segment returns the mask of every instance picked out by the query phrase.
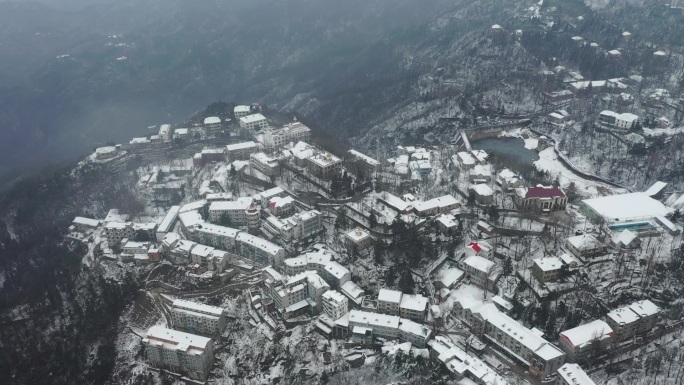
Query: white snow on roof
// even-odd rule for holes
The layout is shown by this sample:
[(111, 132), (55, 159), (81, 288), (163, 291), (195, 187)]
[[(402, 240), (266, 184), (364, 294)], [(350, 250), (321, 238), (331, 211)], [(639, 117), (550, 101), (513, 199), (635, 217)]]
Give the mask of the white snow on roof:
[(221, 316), (223, 312), (223, 308), (199, 303), (191, 301), (180, 299), (173, 300), (172, 307), (177, 308), (189, 310), (198, 312), (211, 314), (217, 316)]
[(631, 244), (637, 237), (637, 235), (628, 229), (625, 229), (617, 235), (612, 238), (612, 242), (616, 245), (617, 245), (621, 244), (625, 246)]
[(199, 200), (197, 201), (191, 202), (184, 205), (180, 207), (179, 212), (180, 213), (184, 213), (189, 211), (193, 211), (201, 209), (203, 209), (206, 204), (206, 200)]
[(582, 235), (574, 236), (567, 239), (567, 242), (571, 243), (576, 249), (581, 250), (587, 250), (599, 247), (601, 244), (595, 237), (589, 234), (584, 234)]
[(221, 123), (221, 119), (218, 117), (212, 116), (214, 117), (208, 117), (204, 119), (204, 125), (217, 124)]
[(451, 159), (456, 163), (460, 163), (464, 165), (472, 165), (476, 164), (476, 160), (470, 153), (466, 152), (459, 152)]
[(156, 344), (160, 345), (165, 349), (170, 349), (186, 351), (197, 349), (202, 350), (196, 353), (203, 353), (203, 352), (211, 341), (212, 339), (196, 335), (182, 332), (156, 325), (149, 329), (143, 342), (150, 344)]
[(484, 184), (478, 184), (476, 185), (472, 185), (471, 184), (470, 189), (474, 190), (477, 195), (482, 196), (491, 196), (495, 193), (493, 191), (488, 185)]
[(72, 223), (91, 227), (95, 227), (99, 226), (100, 221), (98, 220), (84, 217), (80, 217), (76, 216)]
[(342, 278), (345, 274), (350, 274), (350, 271), (348, 269), (337, 262), (332, 261), (325, 266), (325, 270), (330, 274), (336, 278), (338, 279)]
[(438, 221), (447, 228), (452, 228), (457, 226), (458, 224), (455, 219), (455, 216), (450, 214), (442, 214), (437, 218), (437, 222)]
[(393, 290), (387, 289), (380, 289), (379, 292), (378, 297), (378, 301), (380, 301), (399, 304), (401, 301), (402, 296), (402, 292), (400, 291)]
[(234, 108), (234, 112), (238, 112), (236, 113), (243, 112), (250, 112), (251, 108), (250, 106), (246, 105), (239, 105), (235, 107)]
[(352, 149), (348, 152), (357, 158), (362, 160), (368, 164), (373, 166), (377, 166), (380, 164), (377, 160), (366, 155), (358, 151)]
[(484, 258), (476, 255), (466, 258), (463, 263), (468, 265), (479, 271), (487, 273), (495, 266), (495, 263)]
[(667, 183), (661, 181), (657, 181), (644, 192), (644, 194), (649, 195), (647, 196), (651, 197), (661, 192), (667, 185)]
[(627, 220), (651, 218), (658, 216), (664, 216), (673, 211), (660, 202), (650, 197), (645, 193), (641, 192), (622, 194), (584, 200), (582, 202), (589, 207), (595, 212), (602, 216), (609, 222), (613, 221), (618, 222)]
[(457, 268), (448, 268), (446, 269), (442, 269), (440, 273), (441, 277), (439, 279), (445, 287), (450, 287), (457, 282), (463, 277), (465, 273), (461, 270)]
[(226, 148), (229, 152), (232, 151), (240, 150), (244, 149), (257, 148), (259, 145), (253, 141), (247, 141), (249, 142), (245, 142), (232, 144), (227, 145)]
[(211, 203), (209, 207), (209, 211), (219, 211), (240, 210), (247, 210), (251, 206), (251, 202), (244, 200), (239, 200), (237, 201), (216, 201)]
[(400, 307), (403, 308), (416, 311), (423, 311), (426, 309), (428, 301), (427, 298), (417, 294), (403, 294), (401, 297)]
[(561, 260), (557, 257), (549, 257), (545, 258), (534, 259), (534, 264), (538, 266), (542, 271), (548, 271), (559, 270), (563, 264)]
[(350, 280), (350, 281), (345, 282), (341, 287), (341, 291), (346, 294), (350, 297), (355, 299), (359, 298), (364, 295), (364, 290), (360, 288), (357, 284)]
[(660, 310), (654, 303), (649, 300), (641, 300), (643, 301), (638, 301), (629, 306), (630, 309), (639, 315), (643, 317), (654, 315), (660, 312)]
[(592, 343), (594, 340), (602, 340), (606, 338), (610, 338), (613, 331), (607, 323), (601, 320), (597, 320), (581, 325), (571, 329), (561, 332), (561, 338), (565, 338), (573, 347), (582, 347)]
[(249, 115), (241, 117), (240, 116), (240, 121), (243, 123), (250, 123), (262, 121), (266, 120), (266, 119), (262, 114), (258, 113), (256, 114)]
[(187, 212), (178, 214), (179, 219), (184, 227), (188, 228), (197, 224), (205, 223), (202, 217), (197, 211), (191, 211)]
[(619, 324), (629, 324), (637, 321), (642, 317), (646, 317), (658, 314), (660, 310), (654, 303), (649, 300), (636, 301), (630, 305), (615, 309), (608, 313), (607, 316)]
[(558, 369), (558, 374), (564, 379), (564, 383), (575, 385), (596, 385), (594, 381), (590, 379), (588, 375), (584, 371), (578, 364), (570, 363), (566, 363)]
[(347, 237), (357, 242), (365, 239), (369, 237), (369, 235), (366, 231), (359, 227), (357, 227), (346, 234)]

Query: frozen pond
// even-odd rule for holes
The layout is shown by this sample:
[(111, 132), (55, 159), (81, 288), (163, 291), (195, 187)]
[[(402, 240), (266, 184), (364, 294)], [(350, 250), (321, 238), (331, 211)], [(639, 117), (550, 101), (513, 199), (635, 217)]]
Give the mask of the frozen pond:
[(496, 137), (494, 138), (486, 138), (472, 141), (471, 144), (474, 150), (475, 149), (483, 150), (489, 153), (495, 153), (505, 158), (509, 159), (528, 165), (532, 165), (535, 161), (539, 160), (539, 156), (537, 152), (529, 149), (525, 147), (525, 142), (522, 138), (502, 137)]

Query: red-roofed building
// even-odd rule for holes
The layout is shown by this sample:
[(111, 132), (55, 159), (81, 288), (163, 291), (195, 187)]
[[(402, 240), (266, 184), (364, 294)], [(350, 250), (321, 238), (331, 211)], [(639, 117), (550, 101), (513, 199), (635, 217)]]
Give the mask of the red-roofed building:
[(517, 206), (520, 210), (540, 212), (541, 213), (549, 213), (555, 211), (565, 210), (567, 205), (567, 197), (563, 191), (558, 187), (546, 186), (536, 186), (538, 187), (522, 188), (516, 189), (514, 198)]
[(485, 241), (479, 240), (481, 241), (473, 242), (469, 243), (465, 248), (465, 257), (473, 256), (477, 255), (486, 258), (492, 257), (491, 256), (493, 249), (492, 245)]

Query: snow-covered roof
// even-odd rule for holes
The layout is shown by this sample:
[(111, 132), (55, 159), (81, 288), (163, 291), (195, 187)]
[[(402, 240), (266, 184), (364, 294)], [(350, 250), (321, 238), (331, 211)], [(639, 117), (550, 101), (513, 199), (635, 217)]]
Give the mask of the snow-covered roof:
[(204, 119), (204, 125), (216, 124), (220, 124), (221, 123), (221, 119), (219, 117), (211, 116), (213, 117), (208, 117)]
[(196, 225), (193, 229), (197, 231), (214, 235), (225, 236), (232, 238), (236, 238), (234, 237), (241, 231), (236, 229), (232, 228), (204, 222)]
[(381, 197), (385, 202), (387, 204), (398, 211), (402, 212), (407, 210), (411, 207), (411, 203), (407, 202), (404, 200), (388, 192), (383, 192)]
[(488, 322), (494, 325), (499, 330), (503, 331), (510, 338), (515, 340), (528, 348), (541, 358), (548, 361), (564, 355), (562, 351), (541, 337), (537, 335), (510, 317), (494, 308), (489, 308), (485, 316)]
[(178, 350), (186, 352), (188, 354), (203, 354), (205, 350), (211, 342), (210, 338), (182, 332), (156, 325), (151, 327), (148, 331), (145, 338), (143, 339), (143, 343), (159, 346), (167, 350)]
[(503, 179), (508, 179), (516, 177), (516, 175), (514, 172), (507, 168), (505, 168), (499, 172), (498, 176)]
[(489, 273), (491, 269), (495, 266), (495, 263), (484, 258), (476, 255), (475, 256), (471, 256), (465, 259), (463, 263), (468, 265), (477, 270), (485, 273)]
[(639, 192), (608, 196), (584, 200), (581, 202), (603, 217), (609, 222), (615, 221), (616, 222), (644, 218), (652, 218), (659, 215), (664, 216), (668, 214), (672, 210), (664, 205), (660, 202), (650, 197), (646, 193)]
[(352, 155), (370, 165), (375, 166), (377, 166), (381, 163), (375, 159), (368, 156), (358, 151), (352, 149), (348, 152)]
[(343, 302), (347, 299), (346, 298), (343, 294), (335, 290), (327, 290), (322, 296), (323, 299), (331, 300), (331, 301), (339, 303)]
[(594, 249), (601, 246), (601, 244), (593, 235), (587, 234), (582, 234), (584, 235), (579, 235), (567, 238), (567, 241), (574, 247), (579, 250), (589, 250)]
[(603, 116), (614, 117), (615, 119), (627, 122), (634, 122), (638, 120), (639, 120), (639, 116), (631, 113), (619, 113), (609, 110), (604, 110), (599, 114)]
[(258, 194), (260, 195), (262, 199), (267, 199), (280, 194), (284, 194), (286, 192), (280, 187), (276, 187), (264, 191)]
[(216, 201), (211, 203), (209, 207), (209, 211), (219, 211), (240, 210), (247, 210), (251, 206), (251, 202), (240, 200), (236, 201)]
[(472, 165), (476, 164), (476, 160), (470, 153), (466, 152), (458, 152), (454, 157), (453, 159), (455, 163), (457, 162), (466, 165)]
[(401, 301), (402, 296), (402, 292), (400, 291), (393, 290), (387, 289), (380, 289), (379, 292), (378, 297), (378, 301), (380, 301), (399, 304)]
[(558, 374), (564, 379), (564, 383), (568, 384), (577, 385), (596, 385), (594, 381), (590, 379), (588, 375), (584, 371), (578, 364), (570, 363), (566, 363), (558, 369)]
[(608, 51), (608, 54), (611, 55), (618, 56), (616, 55), (621, 55), (621, 52), (619, 50), (615, 49)]
[(431, 335), (431, 329), (421, 324), (408, 319), (400, 319), (400, 321), (398, 329), (404, 333), (408, 333), (414, 336), (426, 339)]
[[(462, 378), (458, 385), (469, 385), (481, 383), (489, 385), (507, 385), (506, 380), (495, 372), (495, 371), (479, 358), (468, 353), (447, 337), (439, 335), (428, 342), (428, 346), (437, 354), (439, 360), (446, 365), (447, 369), (456, 374)], [(474, 382), (469, 378), (477, 378), (479, 382)]]
[(623, 231), (616, 235), (612, 238), (612, 242), (616, 245), (621, 245), (625, 246), (630, 245), (636, 238), (637, 240), (637, 235), (633, 232), (628, 229), (623, 230)]
[(270, 199), (269, 204), (270, 207), (285, 207), (283, 206), (294, 204), (295, 201), (293, 197), (289, 196), (284, 196), (286, 197), (274, 197)]
[(357, 284), (350, 280), (349, 280), (342, 285), (340, 289), (342, 292), (351, 298), (356, 299), (358, 299), (362, 297), (364, 293), (364, 290), (360, 288)]
[(643, 317), (645, 317), (657, 314), (661, 311), (654, 303), (649, 300), (643, 300), (635, 302), (628, 307), (637, 314)]
[(248, 244), (271, 255), (274, 255), (281, 251), (285, 250), (276, 244), (262, 238), (243, 232), (239, 232), (236, 237), (236, 241)]
[(181, 213), (203, 209), (207, 203), (206, 200), (199, 200), (193, 202), (187, 203), (180, 207), (179, 211), (177, 212)]
[(472, 150), (471, 152), (472, 156), (476, 158), (478, 162), (482, 163), (486, 161), (489, 156), (487, 152), (483, 150), (478, 150)]
[(246, 124), (260, 121), (267, 120), (266, 119), (262, 114), (258, 113), (257, 114), (247, 115), (239, 118), (241, 122)]
[(398, 329), (400, 320), (398, 316), (387, 315), (367, 312), (356, 310), (351, 310), (349, 313), (349, 323), (363, 324), (371, 328), (375, 326), (385, 328)]
[(442, 269), (440, 275), (439, 282), (440, 280), (445, 287), (450, 287), (457, 282), (463, 277), (465, 273), (461, 270), (457, 268), (449, 268), (445, 269)]
[(426, 309), (428, 302), (427, 298), (423, 297), (422, 295), (414, 294), (403, 294), (401, 297), (400, 307), (403, 308), (415, 311), (423, 311)]
[(656, 195), (662, 191), (667, 185), (667, 183), (661, 181), (657, 181), (644, 192), (644, 194), (649, 195), (647, 196), (652, 197)]
[(534, 259), (534, 264), (540, 268), (541, 270), (546, 272), (549, 271), (559, 270), (563, 265), (562, 261), (557, 257), (549, 257), (543, 258)]
[(591, 343), (596, 340), (602, 340), (606, 338), (610, 338), (614, 331), (610, 327), (605, 321), (600, 320), (596, 320), (562, 332), (560, 333), (560, 337), (570, 343), (571, 346), (579, 348)]
[(174, 308), (189, 310), (201, 313), (213, 315), (218, 317), (223, 314), (223, 308), (199, 303), (191, 301), (181, 299), (177, 299), (173, 301), (172, 306)]
[(213, 247), (205, 245), (199, 244), (192, 249), (192, 254), (201, 257), (205, 258), (209, 256), (215, 249)]
[(413, 202), (414, 208), (418, 211), (424, 211), (429, 210), (435, 208), (443, 208), (459, 204), (459, 202), (456, 198), (451, 195), (445, 195), (440, 197), (434, 198), (423, 202), (419, 201)]
[(438, 223), (439, 222), (447, 228), (453, 228), (458, 226), (458, 224), (455, 219), (455, 216), (450, 214), (441, 214), (437, 219)]
[(489, 165), (478, 164), (473, 167), (468, 173), (472, 176), (476, 176), (491, 177), (492, 173), (491, 170), (491, 166)]
[(235, 113), (250, 112), (251, 108), (250, 106), (246, 105), (238, 105), (234, 107), (234, 111)]
[(474, 185), (469, 186), (477, 195), (482, 196), (491, 196), (495, 193), (494, 192), (488, 185), (484, 184), (478, 184)]
[(347, 237), (356, 242), (366, 239), (370, 236), (369, 235), (366, 231), (359, 227), (358, 227), (346, 233)]
[(196, 211), (190, 211), (181, 213), (177, 216), (185, 228), (189, 228), (195, 225), (199, 224), (204, 223), (204, 220), (200, 214)]
[(260, 145), (253, 141), (247, 141), (249, 142), (244, 142), (240, 143), (230, 144), (226, 146), (227, 151), (234, 151), (246, 149), (256, 148)]
[(350, 274), (350, 271), (345, 267), (338, 263), (339, 262), (332, 261), (325, 266), (325, 271), (332, 275), (334, 277), (338, 279), (339, 279), (346, 275), (346, 274)]
[(72, 222), (72, 223), (91, 227), (95, 227), (99, 226), (100, 222), (99, 220), (83, 217), (82, 217), (76, 216)]
[(502, 297), (498, 295), (492, 297), (492, 302), (493, 302), (498, 305), (507, 310), (512, 310), (513, 306), (510, 302), (506, 300)]
[(316, 154), (308, 158), (310, 162), (314, 163), (322, 167), (325, 167), (341, 162), (341, 159), (334, 155), (329, 152), (324, 153), (320, 153)]

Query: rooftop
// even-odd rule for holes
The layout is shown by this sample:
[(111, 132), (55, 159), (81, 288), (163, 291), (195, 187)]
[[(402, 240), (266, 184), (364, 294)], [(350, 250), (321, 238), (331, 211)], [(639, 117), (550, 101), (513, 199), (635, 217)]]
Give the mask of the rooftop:
[(645, 193), (639, 192), (624, 194), (608, 196), (583, 200), (582, 203), (604, 218), (609, 222), (617, 222), (642, 218), (652, 218), (656, 216), (666, 216), (671, 210), (660, 202), (650, 197)]
[(380, 289), (379, 292), (378, 297), (378, 301), (388, 302), (393, 303), (399, 304), (401, 302), (402, 294), (404, 294), (400, 291), (393, 290), (387, 289)]
[(534, 264), (538, 266), (541, 270), (546, 272), (549, 271), (559, 270), (563, 266), (563, 262), (557, 257), (548, 257), (544, 258), (534, 259)]
[(150, 328), (142, 342), (152, 345), (156, 345), (168, 350), (177, 350), (184, 351), (191, 354), (202, 354), (207, 347), (211, 343), (211, 339), (209, 338), (165, 328), (157, 325)]
[(491, 271), (491, 270), (495, 265), (495, 263), (484, 258), (476, 255), (475, 256), (471, 256), (465, 259), (463, 263), (468, 265), (479, 271), (487, 273)]
[(240, 210), (247, 210), (251, 206), (251, 202), (243, 201), (237, 200), (239, 201), (216, 201), (211, 203), (209, 207), (209, 211), (219, 211)]
[(564, 379), (566, 383), (574, 385), (596, 385), (594, 381), (590, 379), (588, 375), (582, 369), (578, 364), (570, 363), (566, 363), (558, 369), (558, 375)]
[(240, 150), (244, 149), (257, 148), (259, 145), (253, 141), (247, 141), (249, 142), (244, 142), (240, 143), (230, 144), (226, 146), (227, 151), (233, 151)]
[(573, 245), (576, 249), (581, 250), (588, 250), (600, 247), (601, 243), (592, 235), (588, 234), (584, 234), (582, 235), (574, 236), (567, 239), (567, 243), (568, 242)]
[(578, 326), (560, 333), (560, 338), (563, 338), (575, 347), (581, 347), (591, 343), (596, 340), (602, 340), (606, 338), (611, 338), (613, 331), (607, 323), (601, 320), (596, 320), (589, 323)]
[(220, 124), (221, 123), (221, 119), (218, 117), (212, 116), (214, 117), (208, 117), (204, 119), (204, 125), (216, 124)]
[(178, 308), (195, 311), (203, 313), (208, 313), (217, 316), (221, 316), (223, 312), (223, 308), (214, 306), (207, 305), (191, 301), (181, 299), (177, 299), (173, 301), (172, 306), (174, 308)]
[(424, 311), (427, 307), (428, 302), (427, 298), (417, 294), (403, 294), (401, 297), (400, 307), (403, 308), (415, 311)]
[(539, 186), (527, 188), (526, 195), (525, 193), (525, 198), (548, 198), (561, 197), (565, 197), (565, 193), (560, 189), (556, 187), (548, 186)]
[(239, 118), (241, 123), (245, 123), (246, 124), (266, 120), (266, 119), (262, 114), (258, 113), (257, 114), (247, 115)]

